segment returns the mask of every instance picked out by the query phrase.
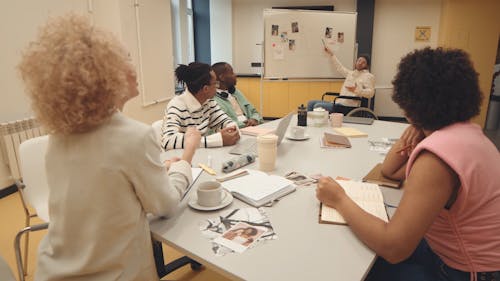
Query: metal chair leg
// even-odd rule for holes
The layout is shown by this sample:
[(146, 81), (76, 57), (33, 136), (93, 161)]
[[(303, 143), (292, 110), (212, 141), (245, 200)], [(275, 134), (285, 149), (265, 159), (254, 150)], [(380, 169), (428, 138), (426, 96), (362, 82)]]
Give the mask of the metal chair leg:
[(165, 264), (163, 251), (162, 247), (162, 243), (153, 239), (152, 238), (152, 243), (154, 258), (158, 276), (160, 279), (172, 272), (188, 264), (190, 264), (192, 270), (199, 270), (202, 265), (194, 260), (186, 256), (177, 259), (167, 264)]
[(18, 271), (19, 279), (20, 281), (24, 281), (25, 280), (25, 276), (27, 273), (24, 269), (25, 268), (21, 255), (21, 245), (20, 241), (22, 237), (24, 234), (28, 234), (30, 232), (42, 230), (48, 228), (48, 223), (44, 223), (40, 224), (26, 227), (17, 233), (14, 242), (14, 247), (16, 258), (16, 262)]

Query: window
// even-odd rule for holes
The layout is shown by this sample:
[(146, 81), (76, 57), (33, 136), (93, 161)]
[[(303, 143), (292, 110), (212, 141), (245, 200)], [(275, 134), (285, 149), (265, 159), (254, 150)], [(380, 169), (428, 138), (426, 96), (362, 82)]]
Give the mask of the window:
[(172, 42), (174, 54), (174, 67), (180, 64), (187, 64), (195, 60), (194, 49), (194, 34), (193, 17), (192, 0), (171, 0), (172, 22), (172, 34), (173, 42)]

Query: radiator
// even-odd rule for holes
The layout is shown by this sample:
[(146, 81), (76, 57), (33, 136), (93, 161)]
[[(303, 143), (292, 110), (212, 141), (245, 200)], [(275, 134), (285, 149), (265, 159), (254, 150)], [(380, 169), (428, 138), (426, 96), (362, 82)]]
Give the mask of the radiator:
[(22, 177), (19, 160), (19, 145), (25, 140), (40, 136), (47, 134), (34, 118), (26, 119), (0, 124), (0, 142), (3, 155), (3, 162), (9, 167), (13, 180), (19, 181)]

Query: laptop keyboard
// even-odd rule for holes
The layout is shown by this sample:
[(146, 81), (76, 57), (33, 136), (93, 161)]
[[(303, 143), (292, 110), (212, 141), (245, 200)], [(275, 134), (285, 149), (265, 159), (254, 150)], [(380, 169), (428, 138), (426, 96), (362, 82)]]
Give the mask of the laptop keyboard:
[(257, 143), (255, 138), (249, 138), (239, 142), (234, 148), (230, 150), (229, 154), (237, 154), (239, 155), (247, 153), (252, 153), (257, 154)]

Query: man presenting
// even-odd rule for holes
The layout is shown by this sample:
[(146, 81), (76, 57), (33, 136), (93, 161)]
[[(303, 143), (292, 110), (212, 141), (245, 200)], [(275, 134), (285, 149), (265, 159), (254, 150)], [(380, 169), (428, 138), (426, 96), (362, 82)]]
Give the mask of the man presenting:
[(250, 126), (255, 126), (264, 122), (261, 116), (255, 108), (245, 97), (242, 92), (235, 88), (237, 80), (236, 76), (231, 65), (225, 62), (219, 62), (212, 65), (212, 69), (213, 69), (219, 82), (219, 87), (214, 98), (217, 102), (222, 110), (235, 122), (238, 124), (239, 128)]

